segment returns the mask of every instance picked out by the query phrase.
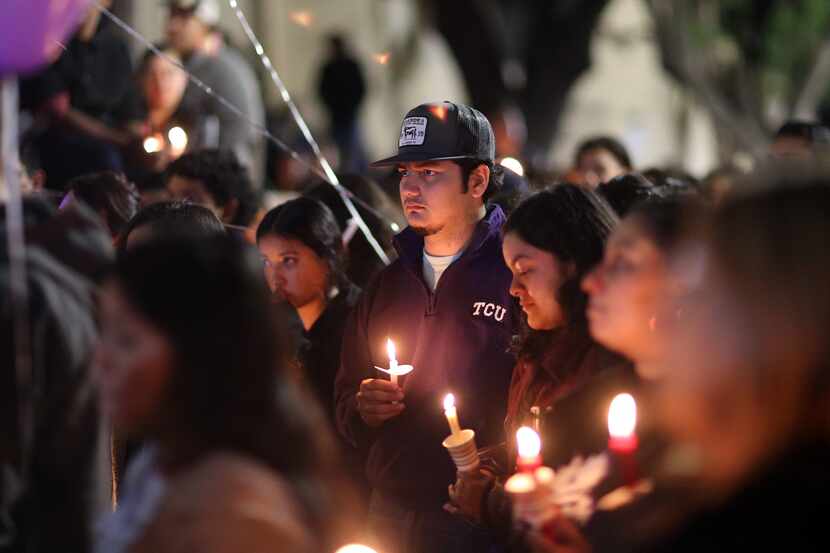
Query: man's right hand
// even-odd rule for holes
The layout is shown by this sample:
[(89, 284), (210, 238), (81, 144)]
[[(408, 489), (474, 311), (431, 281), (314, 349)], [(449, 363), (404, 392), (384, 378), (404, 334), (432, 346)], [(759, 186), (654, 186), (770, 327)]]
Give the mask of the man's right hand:
[(361, 382), (359, 391), (356, 395), (357, 407), (361, 417), (366, 424), (371, 427), (378, 427), (386, 421), (399, 415), (405, 408), (403, 403), (404, 395), (402, 389), (397, 385), (388, 380), (366, 379)]

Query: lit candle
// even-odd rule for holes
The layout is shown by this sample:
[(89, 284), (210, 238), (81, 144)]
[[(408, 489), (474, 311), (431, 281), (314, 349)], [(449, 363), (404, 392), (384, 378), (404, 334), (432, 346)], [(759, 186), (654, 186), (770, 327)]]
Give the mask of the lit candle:
[(444, 409), (445, 415), (448, 421), (451, 432), (451, 435), (456, 436), (460, 434), (461, 430), (455, 404), (454, 395), (451, 393), (444, 398)]
[(143, 143), (144, 149), (146, 153), (151, 154), (160, 152), (163, 148), (162, 140), (159, 134), (146, 137)]
[(517, 463), (518, 467), (521, 472), (532, 472), (541, 466), (541, 441), (538, 433), (531, 428), (526, 426), (520, 428), (516, 434), (518, 454), (518, 459)]
[(172, 128), (168, 132), (168, 138), (171, 148), (173, 157), (179, 158), (186, 150), (188, 143), (188, 137), (186, 132), (180, 127), (177, 126)]
[(624, 393), (616, 396), (612, 401), (608, 412), (609, 448), (618, 458), (620, 462), (624, 480), (627, 485), (633, 485), (639, 480), (635, 456), (638, 446), (638, 440), (635, 432), (637, 413), (636, 402), (630, 394)]
[(388, 338), (387, 341), (387, 350), (389, 358), (389, 369), (390, 379), (393, 384), (397, 384), (397, 377), (398, 363), (396, 357), (396, 350), (394, 342)]
[(375, 550), (367, 546), (359, 544), (349, 544), (342, 547), (335, 552), (338, 553), (376, 553)]

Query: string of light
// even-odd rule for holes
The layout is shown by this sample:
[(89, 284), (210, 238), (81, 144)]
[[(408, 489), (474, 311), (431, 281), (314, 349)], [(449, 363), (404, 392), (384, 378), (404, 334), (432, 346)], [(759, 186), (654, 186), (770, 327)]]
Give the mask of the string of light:
[(299, 129), (310, 146), (320, 165), (328, 177), (327, 181), (333, 186), (340, 195), (350, 215), (384, 264), (388, 265), (390, 261), (349, 198), (344, 187), (340, 183), (335, 173), (328, 162), (291, 96), (280, 76), (249, 23), (247, 18), (236, 0), (229, 0), (229, 5), (234, 11), (247, 37), (251, 43), (262, 64), (268, 73), (272, 81), (278, 89), (283, 100), (288, 107)]
[[(165, 53), (139, 32), (96, 0), (96, 4), (102, 13), (122, 30), (141, 43), (156, 55), (161, 57), (181, 70), (194, 85), (219, 102), (222, 106), (257, 130), (264, 137), (286, 153), (293, 159), (333, 186), (340, 196), (351, 216), (377, 255), (385, 264), (389, 264), (389, 258), (374, 236), (355, 206), (356, 201), (362, 207), (376, 216), (382, 221), (386, 220), (385, 216), (356, 196), (340, 184), (327, 162), (323, 167), (329, 168), (325, 172), (305, 160), (302, 156), (273, 134), (263, 125), (249, 118), (241, 109), (213, 90), (210, 86), (187, 70), (180, 61)], [(315, 151), (320, 151), (312, 136), (310, 143)], [(292, 114), (296, 111), (295, 122), (299, 113), (292, 100), (293, 109)], [(291, 96), (283, 87), (283, 98)], [(306, 140), (311, 136), (309, 131)], [(301, 115), (298, 120), (303, 121)], [(394, 229), (395, 225), (389, 224)]]

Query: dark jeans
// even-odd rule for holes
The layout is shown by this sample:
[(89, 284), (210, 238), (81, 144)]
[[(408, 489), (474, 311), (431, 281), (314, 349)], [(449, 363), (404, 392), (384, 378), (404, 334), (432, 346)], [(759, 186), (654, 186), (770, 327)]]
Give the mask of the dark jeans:
[(488, 531), (450, 514), (439, 508), (433, 511), (415, 511), (403, 508), (393, 499), (375, 490), (371, 497), (367, 524), (369, 534), (381, 552), (387, 553), (497, 553), (502, 551)]
[(362, 140), (360, 128), (356, 121), (349, 124), (336, 125), (332, 132), (332, 136), (338, 148), (340, 156), (340, 171), (344, 173), (350, 173), (361, 174), (365, 172), (368, 167), (368, 162)]

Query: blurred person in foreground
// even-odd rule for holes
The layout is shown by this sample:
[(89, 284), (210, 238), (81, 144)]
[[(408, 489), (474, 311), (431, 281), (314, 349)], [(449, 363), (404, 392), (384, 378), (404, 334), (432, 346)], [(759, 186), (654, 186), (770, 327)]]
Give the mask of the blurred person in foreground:
[(212, 122), (203, 121), (206, 128), (200, 133), (202, 142), (194, 144), (194, 148), (218, 148), (233, 151), (242, 165), (248, 169), (256, 188), (263, 187), (264, 155), (264, 140), (261, 133), (249, 121), (265, 126), (265, 114), (261, 91), (255, 74), (246, 60), (234, 49), (217, 38), (221, 36), (217, 31), (221, 14), (217, 0), (164, 0), (169, 7), (169, 15), (166, 26), (166, 36), (169, 47), (176, 51), (183, 61), (185, 68), (217, 94), (242, 111), (244, 117), (235, 114), (192, 82), (187, 84), (182, 101), (182, 109), (203, 119), (210, 118)]
[(120, 244), (120, 251), (134, 248), (138, 244), (157, 238), (181, 236), (185, 237), (200, 238), (216, 236), (225, 234), (225, 228), (213, 212), (202, 206), (186, 202), (173, 201), (171, 202), (159, 202), (142, 208), (129, 222), (124, 230)]
[[(830, 279), (830, 256), (824, 240), (830, 231), (830, 182), (825, 174), (778, 173), (755, 177), (762, 181), (762, 190), (729, 199), (715, 214), (712, 221), (672, 262), (672, 273), (692, 287), (689, 295), (664, 307), (670, 313), (682, 313), (676, 324), (667, 324), (661, 334), (668, 348), (657, 398), (661, 425), (670, 435), (677, 455), (682, 457), (694, 498), (689, 504), (690, 516), (669, 535), (643, 551), (827, 551), (830, 540), (826, 531), (826, 514), (830, 508), (830, 423), (826, 409), (830, 399), (830, 372), (827, 367), (830, 320), (830, 288), (817, 285)], [(536, 552), (591, 550), (570, 532), (559, 534), (555, 542), (538, 538)]]
[[(433, 553), (482, 550), (491, 546), (493, 537), (487, 530), (473, 527), (443, 510), (449, 484), (455, 480), (455, 467), (442, 443), (449, 431), (440, 405), (448, 391), (458, 396), (464, 424), (475, 431), (478, 446), (487, 447), (501, 441), (509, 382), (514, 359), (508, 348), (519, 323), (519, 312), (509, 294), (510, 273), (501, 254), (501, 229), (506, 217), (500, 207), (487, 203), (501, 186), (501, 168), (495, 165), (495, 141), (489, 121), (475, 108), (446, 102), (419, 105), (405, 115), (398, 142), (398, 154), (374, 164), (398, 168), (400, 198), (409, 226), (394, 239), (399, 258), (381, 272), (364, 293), (347, 324), (342, 347), (341, 364), (335, 387), (339, 430), (353, 445), (370, 450), (366, 470), (372, 486), (368, 528), (386, 551)], [(393, 341), (401, 364), (411, 364), (415, 370), (395, 384), (373, 367), (389, 367), (387, 337)]]
[[(5, 206), (0, 207), (0, 346), (0, 552), (90, 551), (92, 545), (94, 520), (112, 508), (108, 434), (100, 419), (95, 388), (89, 373), (98, 332), (94, 308), (98, 278), (112, 257), (111, 239), (93, 212), (81, 204), (59, 212), (43, 199), (24, 199), (25, 263), (28, 302), (25, 323), (13, 301), (12, 275), (7, 239)], [(21, 364), (14, 341), (26, 322), (28, 371)]]
[[(35, 145), (49, 179), (46, 185), (55, 190), (61, 190), (69, 180), (80, 175), (105, 170), (124, 171), (122, 149), (141, 140), (143, 114), (138, 96), (133, 85), (133, 65), (128, 46), (124, 38), (97, 5), (91, 5), (77, 32), (67, 44), (61, 56), (52, 65), (21, 83), (22, 108), (31, 110), (35, 118)], [(111, 7), (112, 0), (104, 0), (99, 3), (105, 8)]]
[(588, 187), (595, 188), (602, 184), (607, 182), (616, 177), (632, 171), (633, 165), (629, 153), (623, 144), (615, 138), (604, 136), (598, 136), (587, 139), (578, 146), (574, 158), (574, 165), (578, 174)]
[(105, 411), (130, 438), (143, 440), (146, 445), (129, 466), (124, 495), (118, 510), (103, 523), (96, 552), (262, 551), (311, 552), (334, 550), (346, 536), (349, 507), (332, 442), (318, 409), (308, 402), (288, 374), (276, 321), (270, 308), (259, 259), (254, 250), (231, 237), (221, 236), (197, 240), (177, 238), (153, 240), (129, 250), (120, 260), (102, 290), (100, 315), (103, 329), (95, 358)]

